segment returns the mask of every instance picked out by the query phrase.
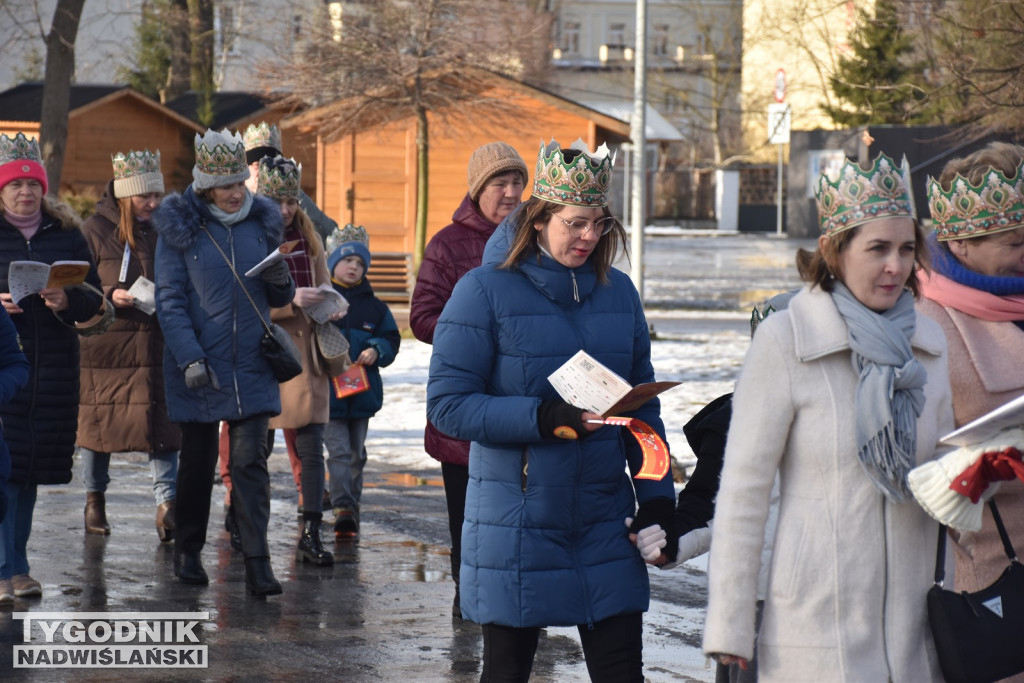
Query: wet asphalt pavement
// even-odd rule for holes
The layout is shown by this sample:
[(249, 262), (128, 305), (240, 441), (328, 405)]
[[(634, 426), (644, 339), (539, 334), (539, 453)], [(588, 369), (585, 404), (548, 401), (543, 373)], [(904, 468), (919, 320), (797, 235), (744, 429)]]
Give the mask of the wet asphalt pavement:
[[(158, 543), (148, 467), (142, 454), (120, 454), (112, 460), (106, 511), (113, 530), (109, 537), (83, 534), (84, 498), (77, 459), (75, 481), (66, 486), (40, 487), (29, 551), (31, 574), (43, 584), (43, 598), (18, 598), (12, 610), (0, 611), (0, 678), (29, 681), (183, 680), (228, 681), (477, 681), (481, 651), (479, 626), (451, 618), (453, 587), (450, 578), (447, 520), (439, 466), (415, 471), (369, 459), (365, 475), (362, 534), (358, 543), (336, 543), (328, 529), (324, 543), (335, 553), (336, 565), (326, 568), (295, 563), (294, 552), (300, 533), (295, 489), (280, 440), (270, 460), (272, 504), (269, 538), (274, 572), (285, 588), (283, 595), (264, 599), (245, 596), (243, 557), (231, 549), (223, 524), (223, 486), (214, 487), (210, 526), (203, 561), (212, 581), (208, 587), (184, 586), (173, 580), (171, 546)], [(749, 303), (794, 285), (792, 251), (809, 241), (792, 242), (765, 236), (648, 238), (646, 298), (655, 332), (671, 335), (682, 329), (744, 329), (746, 322), (738, 317), (718, 318), (712, 312), (749, 310)], [(207, 668), (54, 669), (13, 668), (13, 649), (23, 644), (23, 623), (13, 612), (39, 613), (128, 612), (206, 612), (210, 616), (195, 629), (207, 652)], [(712, 681), (715, 675), (699, 655), (701, 614), (707, 599), (704, 573), (683, 567), (663, 575), (652, 573), (652, 613), (645, 620), (645, 671), (650, 681)], [(533, 682), (588, 680), (575, 629), (547, 629), (540, 640)], [(674, 311), (691, 309), (685, 318)]]

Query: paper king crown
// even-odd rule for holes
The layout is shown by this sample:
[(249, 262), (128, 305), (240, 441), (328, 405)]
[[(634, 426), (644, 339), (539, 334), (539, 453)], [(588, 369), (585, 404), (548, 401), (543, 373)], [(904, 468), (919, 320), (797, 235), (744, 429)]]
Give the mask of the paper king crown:
[(246, 151), (263, 147), (271, 147), (279, 152), (282, 150), (281, 139), (281, 134), (279, 128), (276, 124), (267, 124), (265, 121), (258, 124), (250, 124), (243, 133), (243, 138), (244, 146)]
[(202, 136), (195, 134), (195, 147), (196, 161), (193, 169), (194, 187), (198, 190), (244, 182), (249, 176), (249, 170), (246, 162), (244, 146), (241, 136), (226, 129), (220, 132), (209, 130)]
[(20, 160), (41, 163), (41, 155), (38, 140), (27, 138), (22, 132), (18, 132), (13, 138), (0, 133), (0, 165)]
[(611, 181), (614, 159), (605, 143), (592, 153), (583, 140), (579, 139), (564, 151), (555, 139), (545, 146), (542, 140), (538, 156), (532, 195), (541, 199), (562, 205), (592, 207), (602, 207), (608, 204), (607, 193)]
[(273, 199), (297, 199), (300, 191), (301, 171), (301, 164), (296, 164), (295, 159), (287, 159), (280, 155), (273, 158), (267, 157), (261, 160), (258, 175), (258, 181), (257, 192)]
[(117, 198), (121, 198), (153, 192), (164, 192), (163, 176), (160, 167), (160, 151), (152, 153), (148, 150), (138, 151), (132, 150), (125, 154), (120, 152), (112, 155), (112, 163), (114, 175), (114, 193)]
[(932, 177), (928, 177), (927, 188), (929, 205), (937, 240), (944, 241), (962, 239), (1024, 227), (1024, 162), (1016, 170), (1015, 177), (1007, 178), (998, 170), (990, 169), (979, 186), (972, 185), (969, 180), (958, 174), (954, 177), (949, 191), (943, 190), (941, 184)]
[(847, 159), (840, 168), (837, 177), (833, 178), (823, 171), (815, 183), (815, 194), (821, 231), (828, 236), (873, 220), (888, 217), (909, 217), (916, 220), (909, 166), (905, 156), (898, 168), (892, 159), (881, 153), (867, 170), (863, 169), (856, 163)]

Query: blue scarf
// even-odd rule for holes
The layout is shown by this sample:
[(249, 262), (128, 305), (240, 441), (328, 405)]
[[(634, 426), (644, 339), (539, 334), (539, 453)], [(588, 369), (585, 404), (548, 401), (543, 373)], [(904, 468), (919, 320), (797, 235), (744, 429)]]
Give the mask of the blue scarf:
[(1000, 296), (1024, 294), (1024, 277), (1005, 277), (984, 275), (971, 270), (966, 267), (943, 246), (938, 242), (934, 232), (928, 236), (928, 245), (931, 256), (931, 264), (933, 269), (940, 274), (959, 284), (981, 291)]
[(900, 502), (908, 499), (907, 474), (915, 464), (916, 438), (916, 421), (923, 409), (925, 401), (923, 388), (927, 379), (926, 371), (913, 354), (910, 340), (916, 328), (916, 316), (913, 295), (905, 290), (893, 307), (882, 313), (875, 312), (860, 303), (844, 285), (836, 281), (832, 298), (848, 326), (853, 366), (859, 377), (854, 406), (858, 457), (863, 468), (874, 485), (891, 501)]

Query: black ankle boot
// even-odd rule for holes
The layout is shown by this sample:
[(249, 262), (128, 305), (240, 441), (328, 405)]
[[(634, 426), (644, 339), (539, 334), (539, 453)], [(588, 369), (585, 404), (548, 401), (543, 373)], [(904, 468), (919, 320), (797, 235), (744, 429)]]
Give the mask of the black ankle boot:
[(181, 583), (196, 585), (207, 585), (209, 581), (208, 577), (203, 567), (199, 553), (174, 553), (174, 571), (175, 575)]
[(304, 522), (303, 531), (299, 541), (296, 553), (296, 560), (311, 563), (318, 566), (328, 566), (333, 565), (334, 561), (333, 555), (323, 547), (320, 532), (321, 520), (308, 518)]
[(229, 532), (230, 538), (230, 544), (233, 549), (242, 553), (242, 545), (236, 517), (232, 508), (229, 504), (225, 516), (225, 529)]
[(279, 595), (283, 592), (282, 586), (274, 577), (270, 562), (268, 557), (254, 557), (245, 559), (245, 582), (247, 591), (250, 595), (261, 596)]

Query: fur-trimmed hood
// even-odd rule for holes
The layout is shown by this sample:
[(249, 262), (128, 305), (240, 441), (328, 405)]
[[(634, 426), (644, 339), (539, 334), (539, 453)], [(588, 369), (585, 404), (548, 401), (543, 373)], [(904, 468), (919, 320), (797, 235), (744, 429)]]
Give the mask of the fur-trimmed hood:
[[(165, 197), (153, 215), (153, 222), (161, 238), (170, 246), (179, 251), (183, 251), (194, 246), (201, 231), (202, 224), (207, 221), (216, 221), (205, 202), (195, 194), (193, 189), (190, 185), (183, 194), (174, 193)], [(284, 226), (279, 207), (275, 202), (261, 195), (254, 195), (248, 218), (259, 222), (268, 241), (278, 245), (283, 239)]]

